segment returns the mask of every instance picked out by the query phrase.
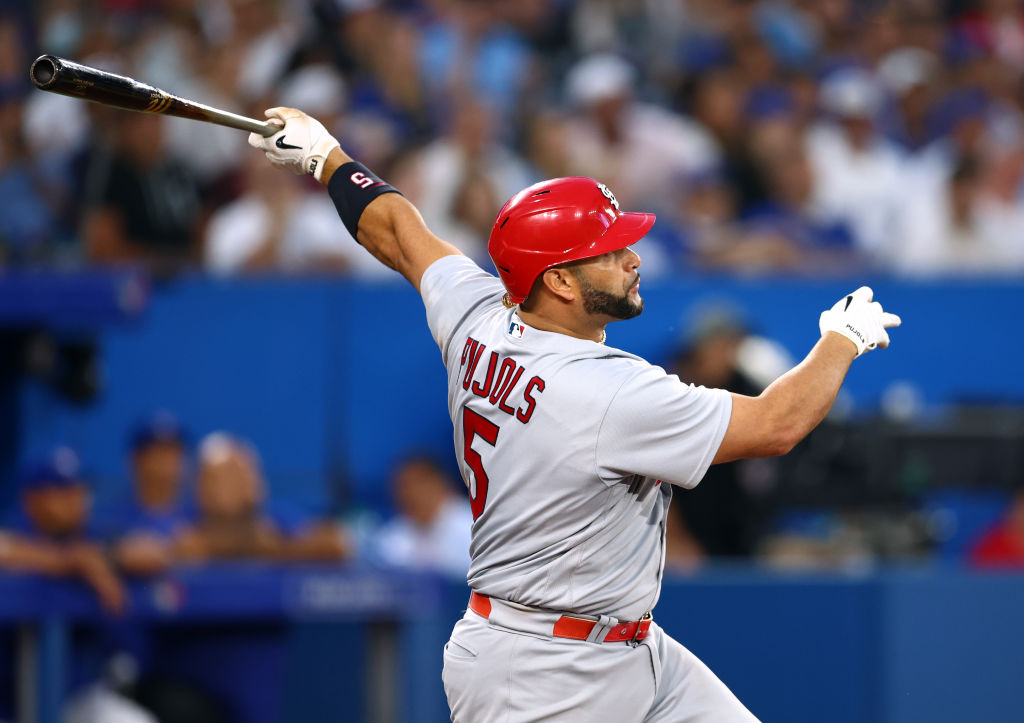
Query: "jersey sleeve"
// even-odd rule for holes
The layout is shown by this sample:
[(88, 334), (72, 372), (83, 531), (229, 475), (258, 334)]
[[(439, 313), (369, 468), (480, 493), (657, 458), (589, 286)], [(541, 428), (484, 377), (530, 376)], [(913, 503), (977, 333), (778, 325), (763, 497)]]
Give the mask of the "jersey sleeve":
[(481, 269), (474, 261), (464, 255), (450, 255), (437, 260), (426, 269), (420, 283), (420, 291), (426, 311), (427, 321), (433, 337), (443, 353), (447, 350), (448, 343), (462, 323), (484, 307), (500, 305), (504, 287), (497, 278)]
[(708, 469), (724, 437), (731, 414), (732, 401), (729, 392), (686, 384), (658, 367), (646, 366), (626, 380), (612, 398), (598, 433), (596, 456), (599, 474), (606, 483), (614, 483), (626, 476), (638, 474), (690, 488), (697, 485)]

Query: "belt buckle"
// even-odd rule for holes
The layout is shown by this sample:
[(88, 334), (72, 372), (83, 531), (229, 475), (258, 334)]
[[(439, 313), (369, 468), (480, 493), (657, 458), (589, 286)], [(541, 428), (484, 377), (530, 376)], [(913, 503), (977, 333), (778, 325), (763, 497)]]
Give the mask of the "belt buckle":
[(652, 621), (653, 617), (651, 611), (647, 611), (637, 622), (634, 634), (628, 642), (633, 648), (637, 646), (642, 642), (637, 638), (640, 635), (643, 623)]

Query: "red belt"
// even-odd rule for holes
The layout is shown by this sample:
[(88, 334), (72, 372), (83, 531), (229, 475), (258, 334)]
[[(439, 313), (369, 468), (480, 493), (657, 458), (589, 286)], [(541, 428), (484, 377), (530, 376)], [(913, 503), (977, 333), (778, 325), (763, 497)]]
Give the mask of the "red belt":
[[(579, 640), (587, 640), (597, 621), (568, 615), (563, 615), (554, 622), (552, 634), (555, 637)], [(604, 642), (612, 642), (641, 641), (646, 637), (652, 620), (652, 615), (648, 611), (641, 620), (632, 622), (619, 622), (605, 635)], [(485, 618), (489, 618), (491, 611), (491, 601), (489, 597), (472, 591), (469, 603), (469, 609)]]

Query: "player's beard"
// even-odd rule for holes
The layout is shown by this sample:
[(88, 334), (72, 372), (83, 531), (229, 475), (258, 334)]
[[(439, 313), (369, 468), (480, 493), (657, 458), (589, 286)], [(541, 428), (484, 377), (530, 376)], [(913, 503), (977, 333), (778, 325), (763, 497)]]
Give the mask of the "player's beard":
[(576, 274), (580, 284), (584, 309), (588, 314), (597, 315), (605, 315), (620, 320), (631, 319), (641, 314), (644, 308), (643, 298), (639, 298), (635, 301), (629, 299), (629, 288), (621, 296), (597, 289), (592, 285), (586, 277), (581, 274)]

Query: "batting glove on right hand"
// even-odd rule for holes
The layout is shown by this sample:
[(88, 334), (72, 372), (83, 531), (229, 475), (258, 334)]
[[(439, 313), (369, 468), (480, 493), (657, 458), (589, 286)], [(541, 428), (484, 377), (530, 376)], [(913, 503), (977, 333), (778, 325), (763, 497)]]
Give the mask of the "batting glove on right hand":
[(268, 159), (275, 167), (286, 168), (297, 174), (309, 174), (319, 181), (327, 155), (335, 148), (340, 146), (339, 142), (331, 136), (320, 122), (299, 110), (285, 107), (275, 107), (265, 111), (266, 117), (273, 123), (282, 127), (281, 131), (267, 138), (252, 132), (248, 138), (249, 145), (264, 151)]
[(889, 345), (890, 340), (886, 329), (901, 325), (901, 318), (894, 314), (884, 312), (880, 303), (872, 301), (873, 293), (871, 288), (863, 286), (837, 302), (832, 308), (821, 313), (819, 321), (819, 326), (822, 336), (831, 331), (837, 332), (852, 341), (857, 348), (857, 356), (876, 347), (885, 348)]

